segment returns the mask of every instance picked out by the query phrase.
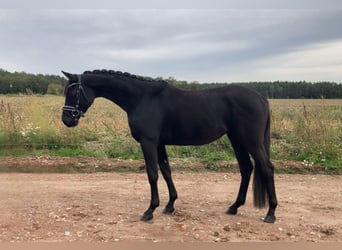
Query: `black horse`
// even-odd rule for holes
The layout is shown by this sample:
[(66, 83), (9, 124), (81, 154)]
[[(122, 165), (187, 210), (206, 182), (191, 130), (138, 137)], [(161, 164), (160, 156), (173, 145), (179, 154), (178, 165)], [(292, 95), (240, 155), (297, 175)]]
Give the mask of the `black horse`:
[(91, 105), (96, 97), (104, 97), (115, 103), (127, 112), (129, 126), (134, 139), (140, 143), (144, 155), (149, 182), (151, 189), (151, 201), (149, 207), (142, 216), (141, 220), (146, 221), (152, 219), (155, 208), (159, 206), (159, 198), (157, 185), (158, 173), (158, 165), (167, 184), (169, 192), (169, 200), (163, 212), (168, 215), (174, 212), (174, 203), (177, 198), (177, 193), (173, 183), (165, 145), (200, 145), (209, 143), (226, 134), (230, 140), (240, 167), (241, 181), (239, 192), (236, 201), (227, 209), (227, 214), (236, 214), (239, 207), (245, 203), (248, 186), (253, 167), (250, 156), (254, 159), (255, 170), (254, 177), (254, 205), (259, 208), (265, 207), (268, 198), (269, 209), (264, 221), (270, 223), (275, 222), (275, 211), (277, 204), (274, 181), (274, 167), (270, 160), (269, 152), (270, 142), (270, 114), (267, 100), (257, 93), (249, 89), (234, 85), (198, 91), (186, 91), (178, 89), (164, 81), (152, 80), (126, 73), (116, 71), (96, 70), (94, 71), (87, 71), (80, 75), (63, 72), (69, 81), (65, 89), (65, 104), (63, 108), (62, 119), (66, 126), (73, 127), (77, 125), (79, 120)]

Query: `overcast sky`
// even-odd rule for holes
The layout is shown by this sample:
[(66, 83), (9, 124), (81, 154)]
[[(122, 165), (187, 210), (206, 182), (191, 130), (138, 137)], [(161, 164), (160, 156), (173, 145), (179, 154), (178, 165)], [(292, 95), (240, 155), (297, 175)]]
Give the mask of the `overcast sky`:
[[(211, 7), (205, 2), (199, 1), (192, 8), (191, 1), (186, 1), (187, 5), (178, 6), (176, 0), (173, 7), (161, 4), (165, 1), (152, 1), (160, 4), (143, 6), (141, 0), (130, 6), (120, 3), (116, 8), (99, 5), (95, 8), (91, 8), (87, 1), (74, 1), (72, 5), (62, 7), (53, 4), (39, 5), (35, 6), (17, 3), (12, 0), (0, 10), (0, 67), (9, 71), (24, 71), (32, 73), (59, 74), (63, 70), (75, 73), (96, 69), (113, 69), (151, 77), (161, 76), (165, 78), (171, 76), (181, 80), (208, 82), (265, 81), (281, 80), (332, 81), (342, 83), (342, 9), (340, 1), (289, 1), (290, 6), (280, 5), (285, 1), (272, 1), (273, 5), (267, 5), (268, 1), (259, 1), (265, 4), (256, 5), (256, 1), (247, 1), (250, 5), (232, 4), (215, 4)], [(52, 1), (58, 4), (65, 1)]]

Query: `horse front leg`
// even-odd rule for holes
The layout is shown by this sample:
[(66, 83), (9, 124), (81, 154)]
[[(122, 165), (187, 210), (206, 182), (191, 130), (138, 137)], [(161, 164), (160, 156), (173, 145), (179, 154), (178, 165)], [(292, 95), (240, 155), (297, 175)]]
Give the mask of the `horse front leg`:
[(164, 214), (172, 214), (174, 211), (174, 203), (177, 198), (177, 193), (172, 179), (170, 166), (169, 165), (167, 153), (165, 147), (165, 145), (159, 145), (158, 150), (158, 162), (163, 176), (167, 184), (167, 185), (169, 192), (169, 201), (163, 211)]
[(154, 143), (150, 141), (143, 141), (145, 142), (141, 142), (141, 146), (144, 156), (148, 178), (151, 190), (151, 199), (149, 208), (147, 209), (141, 217), (142, 222), (143, 221), (147, 221), (152, 219), (154, 210), (159, 206), (159, 198), (157, 182), (158, 180), (158, 172), (157, 165), (158, 161), (157, 150), (157, 144)]

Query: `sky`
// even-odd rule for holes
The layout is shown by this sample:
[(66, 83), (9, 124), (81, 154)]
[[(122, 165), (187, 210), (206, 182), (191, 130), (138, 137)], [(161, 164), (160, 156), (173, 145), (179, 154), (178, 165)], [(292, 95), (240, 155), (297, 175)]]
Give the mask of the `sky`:
[(61, 75), (61, 70), (73, 73), (81, 73), (86, 70), (101, 69), (117, 70), (145, 76), (169, 78), (173, 77), (179, 80), (206, 82), (287, 81), (331, 81), (342, 83), (342, 1), (336, 0), (256, 1), (221, 1), (217, 0), (205, 1), (194, 0), (184, 1), (173, 0), (171, 5), (164, 0), (140, 1), (95, 1), (67, 1), (22, 1), (12, 0), (3, 2), (0, 6), (0, 68), (10, 71), (23, 71), (31, 73), (52, 74)]

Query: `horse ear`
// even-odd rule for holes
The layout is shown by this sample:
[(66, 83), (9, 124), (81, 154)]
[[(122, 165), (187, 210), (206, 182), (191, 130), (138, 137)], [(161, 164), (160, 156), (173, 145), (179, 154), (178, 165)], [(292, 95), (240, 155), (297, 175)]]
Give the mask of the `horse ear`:
[(70, 82), (78, 81), (77, 80), (77, 76), (73, 74), (66, 72), (62, 70), (61, 72), (68, 78)]
[(71, 74), (62, 70), (62, 72), (70, 81), (73, 77), (73, 74)]

